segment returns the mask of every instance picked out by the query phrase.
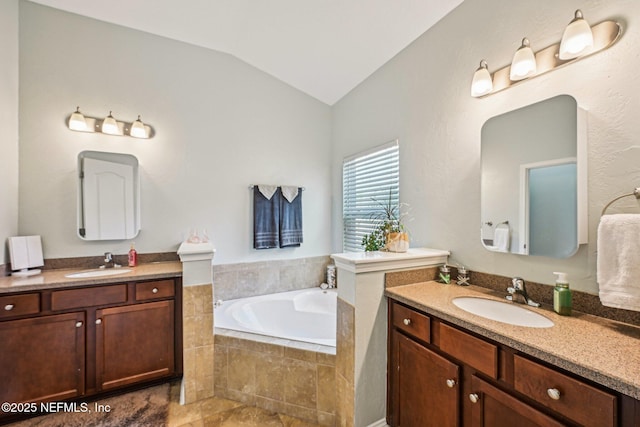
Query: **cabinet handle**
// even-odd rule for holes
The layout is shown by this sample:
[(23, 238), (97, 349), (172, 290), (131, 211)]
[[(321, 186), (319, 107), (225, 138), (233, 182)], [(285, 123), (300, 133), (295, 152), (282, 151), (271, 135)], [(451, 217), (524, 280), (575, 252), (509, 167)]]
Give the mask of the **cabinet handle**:
[(157, 292), (158, 294), (158, 288), (155, 287), (152, 289), (152, 293), (156, 294)]
[(547, 391), (548, 396), (552, 399), (555, 400), (560, 400), (561, 394), (559, 390), (555, 388), (549, 388)]
[(469, 400), (473, 403), (477, 403), (479, 401), (479, 397), (478, 394), (474, 393), (470, 393), (472, 394), (469, 394)]
[(96, 325), (100, 325), (102, 323), (102, 319), (96, 319), (95, 323)]
[(14, 308), (14, 304), (7, 304), (6, 306), (5, 304), (4, 310), (6, 311), (10, 311)]
[(452, 388), (456, 385), (456, 383), (455, 379), (447, 379), (446, 382), (447, 387)]
[(78, 321), (79, 322), (76, 322), (75, 326), (77, 327), (75, 328), (79, 328), (82, 327), (83, 323), (82, 321)]
[(411, 324), (411, 319), (407, 318), (406, 317), (403, 321), (404, 325), (405, 325), (407, 326)]

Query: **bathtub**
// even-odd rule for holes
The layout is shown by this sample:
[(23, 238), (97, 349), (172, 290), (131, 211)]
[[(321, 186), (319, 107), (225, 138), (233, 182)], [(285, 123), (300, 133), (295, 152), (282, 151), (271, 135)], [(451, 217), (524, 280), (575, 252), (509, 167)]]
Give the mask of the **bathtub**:
[(294, 340), (335, 347), (336, 343), (336, 320), (337, 292), (333, 290), (321, 290), (320, 287), (224, 301), (216, 304), (214, 312), (214, 327), (272, 336), (284, 339)]

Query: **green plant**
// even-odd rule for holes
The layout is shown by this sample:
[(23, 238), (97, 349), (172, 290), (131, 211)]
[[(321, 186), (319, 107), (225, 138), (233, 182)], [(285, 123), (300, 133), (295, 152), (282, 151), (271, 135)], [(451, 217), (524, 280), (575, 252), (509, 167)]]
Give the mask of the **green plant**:
[(405, 232), (405, 227), (403, 222), (403, 218), (407, 213), (401, 213), (401, 207), (403, 204), (398, 205), (393, 203), (392, 192), (390, 188), (388, 199), (384, 203), (372, 198), (380, 207), (379, 211), (372, 214), (370, 218), (374, 221), (375, 227), (373, 231), (362, 238), (362, 245), (365, 251), (376, 251), (385, 247), (386, 237), (389, 233)]

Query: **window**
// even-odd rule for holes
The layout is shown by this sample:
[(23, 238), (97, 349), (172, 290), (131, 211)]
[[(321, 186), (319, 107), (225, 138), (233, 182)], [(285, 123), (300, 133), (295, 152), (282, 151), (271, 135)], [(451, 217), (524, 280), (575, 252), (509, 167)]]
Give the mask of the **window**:
[(348, 252), (363, 251), (362, 240), (364, 236), (372, 232), (375, 226), (375, 220), (371, 217), (380, 210), (380, 203), (386, 203), (391, 195), (392, 204), (399, 205), (399, 145), (397, 140), (344, 159), (343, 164), (343, 251)]

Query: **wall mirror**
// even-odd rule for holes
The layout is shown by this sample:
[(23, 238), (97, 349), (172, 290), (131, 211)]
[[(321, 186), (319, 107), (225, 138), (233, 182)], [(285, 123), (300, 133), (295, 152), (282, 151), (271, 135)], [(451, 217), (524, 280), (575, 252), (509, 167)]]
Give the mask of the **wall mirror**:
[(135, 156), (124, 154), (89, 151), (84, 151), (78, 154), (78, 205), (77, 222), (78, 236), (84, 240), (121, 240), (130, 239), (136, 236), (140, 229), (140, 208), (138, 162)]
[(482, 127), (481, 140), (481, 237), (484, 247), (491, 251), (562, 258), (571, 257), (577, 250), (579, 245), (587, 242), (587, 203), (586, 112), (579, 108), (575, 99), (567, 95), (561, 95), (488, 119)]

